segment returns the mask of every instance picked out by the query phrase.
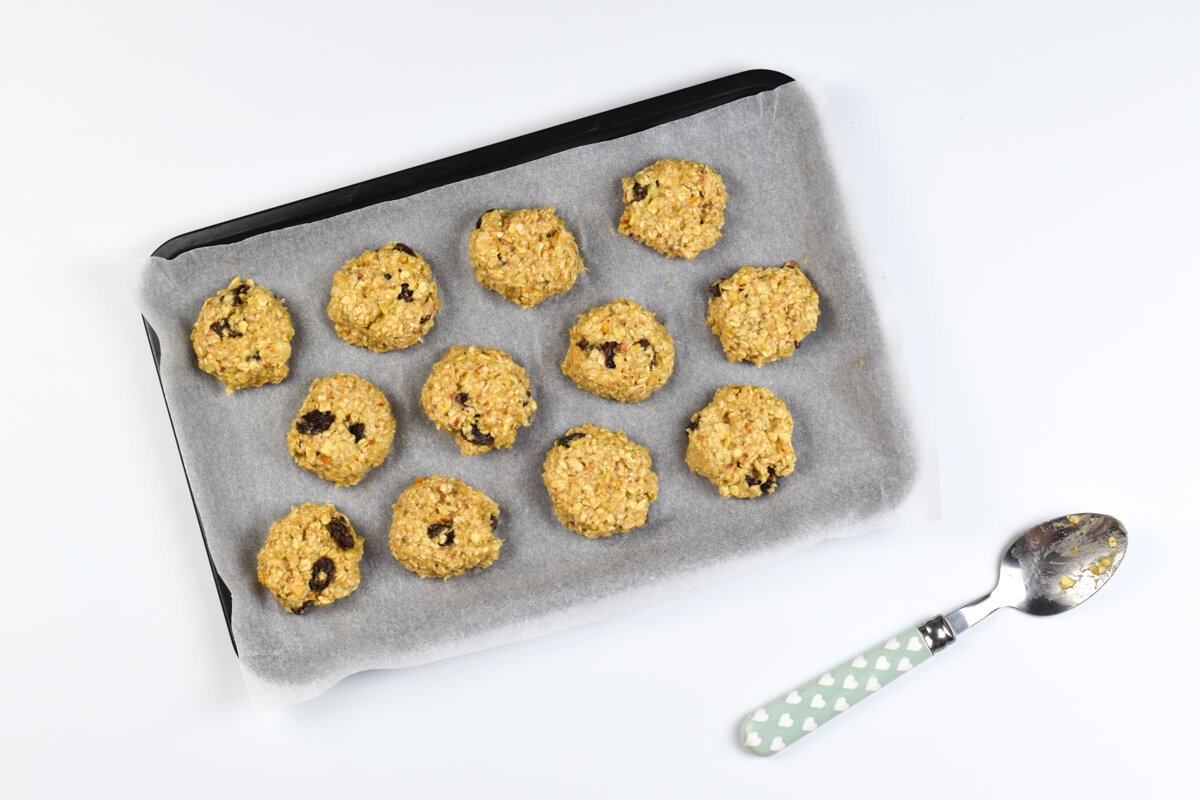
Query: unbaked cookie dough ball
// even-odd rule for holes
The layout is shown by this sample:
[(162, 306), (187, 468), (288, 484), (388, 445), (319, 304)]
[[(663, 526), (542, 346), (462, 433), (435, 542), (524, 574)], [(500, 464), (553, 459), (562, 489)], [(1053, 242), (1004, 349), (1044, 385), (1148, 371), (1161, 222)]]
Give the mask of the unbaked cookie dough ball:
[(733, 385), (720, 388), (706, 407), (693, 415), (687, 428), (688, 442), (685, 461), (692, 471), (709, 479), (724, 497), (752, 498), (775, 491), (781, 478), (793, 472), (796, 458), (791, 442), (794, 422), (786, 404), (765, 387)]
[(728, 278), (714, 282), (708, 289), (712, 296), (708, 302), (706, 322), (720, 339), (726, 355), (730, 361), (746, 360), (760, 366), (768, 362), (792, 356), (804, 338), (815, 330), (819, 315), (819, 297), (809, 280), (801, 271), (796, 261), (790, 261), (779, 267), (763, 268), (744, 266)]
[(672, 374), (674, 365), (674, 343), (664, 326), (656, 321), (653, 313), (647, 311), (634, 301), (619, 299), (580, 315), (576, 324), (570, 329), (568, 350), (560, 369), (581, 388), (599, 396), (626, 402), (637, 402), (645, 399), (665, 384)]
[(218, 379), (225, 385), (227, 395), (239, 389), (280, 382), (288, 375), (288, 363), (294, 330), (290, 315), (283, 302), (265, 287), (257, 286), (253, 280), (237, 277), (223, 290), (205, 301), (192, 331), (191, 339), (200, 369)]
[(572, 428), (556, 441), (544, 458), (543, 479), (558, 519), (568, 529), (589, 538), (605, 537), (636, 529), (646, 523), (650, 504), (658, 497), (658, 483), (647, 448), (632, 442), (625, 434), (588, 423)]
[(494, 209), (483, 214), (469, 237), (469, 255), (479, 283), (527, 309), (551, 296), (569, 291), (584, 268), (575, 239), (551, 206), (537, 209), (508, 210)]
[(286, 435), (290, 453), (298, 465), (340, 486), (355, 485), (372, 469), (382, 464), (389, 454), (396, 428), (390, 405), (383, 393), (368, 381), (357, 376), (344, 374), (314, 380), (293, 424)]
[(715, 244), (721, 235), (727, 198), (727, 192), (722, 178), (712, 167), (693, 161), (673, 159), (663, 159), (639, 171), (634, 177), (622, 179), (623, 199), (626, 205), (618, 226), (618, 233), (630, 236), (669, 257), (695, 258), (699, 253)]
[(443, 358), (434, 364), (421, 392), (421, 402), (426, 414), (437, 428), (453, 436), (463, 455), (481, 454), (497, 448), (511, 448), (521, 427), (529, 425), (536, 406), (525, 371), (506, 353), (498, 349), (456, 346), (449, 349)]
[(338, 336), (348, 342), (378, 352), (406, 348), (420, 341), (432, 327), (441, 304), (432, 272), (427, 262), (411, 248), (401, 243), (391, 243), (375, 251), (367, 251), (349, 261), (334, 274), (330, 301), (326, 309)]
[(310, 606), (325, 606), (352, 593), (360, 584), (359, 564), (363, 554), (364, 539), (357, 535), (348, 519), (331, 504), (309, 504), (291, 508), (290, 513), (274, 522), (270, 527), (267, 539), (257, 556), (257, 575), (259, 582), (273, 594), (283, 608), (294, 614), (303, 614)]
[(423, 578), (447, 578), (463, 574), (473, 568), (487, 568), (497, 559), (502, 543), (495, 535), (499, 522), (499, 507), (490, 497), (460, 480), (438, 475), (418, 479), (401, 494), (393, 507), (393, 521), (388, 535), (391, 553), (405, 568)]

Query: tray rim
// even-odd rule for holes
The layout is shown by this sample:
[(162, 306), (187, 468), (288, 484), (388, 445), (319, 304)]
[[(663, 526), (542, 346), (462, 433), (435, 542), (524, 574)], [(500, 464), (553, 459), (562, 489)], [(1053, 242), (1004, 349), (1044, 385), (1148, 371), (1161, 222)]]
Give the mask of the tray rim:
[[(460, 153), (180, 234), (161, 244), (150, 256), (169, 260), (199, 247), (234, 243), (267, 232), (321, 220), (466, 179), (477, 177), (581, 146), (610, 140), (645, 130), (794, 82), (794, 77), (771, 69), (750, 69)], [(160, 372), (161, 345), (156, 332), (143, 314), (143, 322), (175, 442), (234, 653), (239, 653), (232, 629), (232, 594), (215, 566), (180, 445)]]

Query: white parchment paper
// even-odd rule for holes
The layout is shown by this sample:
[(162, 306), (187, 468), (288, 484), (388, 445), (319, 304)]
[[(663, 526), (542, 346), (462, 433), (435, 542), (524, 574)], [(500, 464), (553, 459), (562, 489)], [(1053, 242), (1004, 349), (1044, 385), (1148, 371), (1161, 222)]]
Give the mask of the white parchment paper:
[[(580, 148), (371, 208), (144, 265), (142, 311), (160, 338), (162, 382), (214, 563), (232, 593), (232, 627), (250, 694), (268, 703), (312, 698), (352, 672), (414, 665), (576, 624), (834, 536), (844, 536), (935, 513), (937, 488), (927, 441), (917, 434), (893, 337), (885, 334), (841, 201), (811, 92), (794, 83), (623, 138)], [(567, 428), (588, 421), (622, 431), (650, 449), (661, 490), (644, 528), (605, 540), (587, 540), (558, 524), (540, 477), (544, 453)], [(720, 386), (735, 383), (763, 384), (787, 402), (796, 422), (797, 468), (772, 495), (752, 500), (725, 499), (684, 465), (686, 423)], [(444, 305), (423, 345), (377, 355), (339, 340), (325, 314), (333, 273), (348, 258), (393, 240), (409, 244), (431, 263)], [(532, 427), (520, 431), (515, 449), (467, 457), (424, 417), (418, 395), (431, 366), (451, 345), (500, 347), (528, 370), (538, 407)], [(501, 507), (501, 557), (492, 567), (449, 580), (421, 580), (398, 565), (386, 546), (393, 501), (417, 477), (435, 473), (456, 476), (489, 494)], [(344, 372), (364, 376), (385, 392), (398, 419), (398, 434), (388, 461), (355, 487), (340, 489), (293, 464), (284, 437), (313, 378)], [(745, 265), (778, 265), (790, 259), (800, 260), (821, 297), (820, 323), (793, 358), (761, 367), (728, 361), (704, 321), (709, 284)], [(271, 522), (303, 502), (334, 502), (366, 539), (362, 585), (353, 595), (300, 617), (285, 613), (256, 580), (256, 556)], [(286, 300), (296, 327), (290, 376), (284, 383), (226, 394), (222, 385), (198, 370), (188, 336), (203, 301), (239, 275), (253, 278)], [(579, 241), (587, 269), (571, 291), (525, 310), (477, 284), (467, 256), (467, 235), (483, 210), (555, 205)], [(630, 406), (581, 392), (559, 369), (576, 315), (618, 297), (631, 298), (655, 313), (676, 340), (676, 372), (666, 386), (647, 400)], [(620, 179), (665, 156), (704, 161), (721, 172), (730, 194), (723, 239), (693, 261), (669, 259), (614, 231), (622, 209)]]

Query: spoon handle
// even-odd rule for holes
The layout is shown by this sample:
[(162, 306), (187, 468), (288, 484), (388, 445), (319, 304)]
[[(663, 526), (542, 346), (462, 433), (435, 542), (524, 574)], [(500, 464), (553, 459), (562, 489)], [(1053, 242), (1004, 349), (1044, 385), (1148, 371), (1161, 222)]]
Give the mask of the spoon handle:
[(933, 655), (921, 628), (913, 627), (785, 694), (759, 708), (747, 717), (742, 725), (741, 740), (745, 746), (758, 755), (772, 755), (795, 742)]

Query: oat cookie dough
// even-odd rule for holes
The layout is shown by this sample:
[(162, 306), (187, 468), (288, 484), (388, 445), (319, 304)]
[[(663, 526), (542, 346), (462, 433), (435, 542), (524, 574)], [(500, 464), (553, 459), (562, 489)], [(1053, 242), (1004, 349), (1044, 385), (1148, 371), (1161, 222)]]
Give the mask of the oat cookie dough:
[(382, 392), (364, 378), (346, 374), (314, 379), (307, 396), (287, 434), (288, 447), (296, 463), (319, 476), (340, 486), (357, 484), (368, 471), (382, 464), (389, 454), (396, 428), (390, 405)]
[(537, 209), (508, 210), (492, 209), (481, 216), (469, 238), (469, 255), (479, 283), (527, 309), (549, 297), (569, 291), (584, 268), (575, 239), (551, 206)]
[(536, 406), (525, 371), (506, 353), (498, 349), (454, 346), (450, 348), (442, 359), (434, 364), (421, 392), (421, 402), (426, 414), (437, 428), (453, 436), (463, 455), (481, 454), (497, 448), (504, 449), (513, 447), (519, 428), (529, 425)]
[(406, 348), (420, 341), (432, 327), (441, 304), (432, 272), (427, 262), (411, 248), (402, 243), (391, 243), (375, 251), (367, 251), (349, 261), (335, 273), (327, 312), (339, 337), (350, 343), (378, 352)]
[(418, 479), (403, 492), (393, 506), (393, 520), (389, 534), (389, 546), (394, 557), (407, 569), (424, 578), (447, 578), (460, 575), (475, 567), (486, 568), (497, 559), (502, 543), (495, 535), (499, 522), (499, 507), (490, 497), (460, 480), (438, 475)]
[(633, 177), (622, 179), (623, 199), (626, 205), (618, 226), (618, 233), (630, 236), (669, 257), (693, 258), (716, 243), (721, 235), (727, 198), (727, 192), (722, 178), (712, 167), (697, 162), (674, 159), (663, 159), (643, 169)]
[(645, 399), (665, 384), (672, 374), (674, 365), (674, 346), (672, 338), (652, 314), (633, 301), (619, 299), (580, 315), (576, 324), (570, 329), (568, 350), (560, 369), (581, 388), (599, 396), (626, 402), (637, 402)]
[(303, 614), (310, 606), (325, 606), (352, 593), (360, 584), (359, 564), (363, 554), (364, 539), (357, 534), (348, 519), (331, 504), (309, 504), (291, 508), (290, 513), (270, 525), (268, 537), (257, 557), (257, 574), (259, 582), (273, 594), (283, 608), (294, 614)]
[(588, 423), (569, 429), (549, 450), (544, 461), (543, 479), (558, 519), (568, 529), (589, 538), (606, 537), (616, 533), (632, 531), (646, 523), (650, 504), (657, 498), (658, 484), (648, 449), (631, 441), (624, 434)]
[(796, 459), (792, 444), (793, 420), (785, 403), (764, 387), (733, 385), (720, 388), (706, 407), (693, 415), (687, 428), (688, 444), (685, 461), (692, 471), (709, 479), (724, 497), (752, 498), (775, 491), (781, 478), (793, 472)]
[(714, 282), (708, 289), (712, 296), (708, 302), (706, 322), (720, 339), (726, 355), (730, 361), (746, 360), (760, 366), (768, 362), (792, 356), (804, 338), (815, 330), (819, 315), (819, 297), (809, 280), (801, 271), (796, 261), (790, 261), (779, 267), (763, 268), (744, 266), (728, 278)]
[(255, 284), (253, 280), (237, 277), (223, 290), (205, 301), (192, 331), (191, 339), (200, 369), (214, 376), (225, 385), (227, 395), (239, 389), (280, 382), (288, 375), (288, 363), (294, 330), (290, 315), (283, 302), (266, 288)]

